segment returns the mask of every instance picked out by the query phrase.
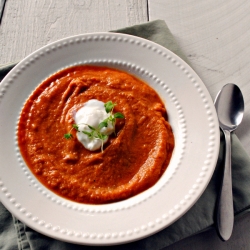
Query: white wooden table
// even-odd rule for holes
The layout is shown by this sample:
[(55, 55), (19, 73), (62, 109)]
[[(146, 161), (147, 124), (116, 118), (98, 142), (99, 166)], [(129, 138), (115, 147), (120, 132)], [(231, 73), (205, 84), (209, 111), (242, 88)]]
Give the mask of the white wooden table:
[[(157, 19), (165, 20), (191, 65), (201, 78), (207, 87), (213, 99), (222, 86), (229, 82), (236, 83), (242, 90), (245, 100), (245, 113), (243, 121), (237, 133), (246, 151), (250, 154), (250, 52), (250, 1), (244, 0), (208, 0), (204, 1), (194, 0), (85, 0), (35, 0), (31, 1), (25, 0), (7, 0), (0, 26), (0, 64), (18, 61), (40, 47), (61, 38), (82, 33), (112, 30)], [(236, 221), (232, 237), (228, 242), (221, 242), (213, 230), (191, 237), (166, 248), (167, 250), (184, 249), (214, 249), (218, 250), (225, 249), (250, 249), (250, 215), (246, 215)]]

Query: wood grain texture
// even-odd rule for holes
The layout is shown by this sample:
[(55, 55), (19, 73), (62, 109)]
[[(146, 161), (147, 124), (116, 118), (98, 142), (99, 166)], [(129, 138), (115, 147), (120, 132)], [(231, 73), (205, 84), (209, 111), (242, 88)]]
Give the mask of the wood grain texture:
[(245, 101), (245, 112), (243, 121), (236, 133), (241, 141), (246, 151), (250, 156), (250, 76), (249, 72), (250, 64), (250, 17), (249, 13), (250, 9), (250, 1), (244, 0), (221, 0), (217, 1), (213, 0), (202, 1), (192, 0), (178, 0), (174, 1), (170, 0), (149, 0), (149, 20), (160, 19), (164, 19), (183, 51), (188, 58), (191, 65), (201, 78), (207, 87), (213, 99), (225, 83), (235, 83), (241, 88)]
[(37, 49), (49, 43), (68, 36), (84, 33), (106, 31), (117, 29), (147, 21), (147, 7), (146, 0), (129, 0), (127, 1), (119, 0), (36, 0), (32, 1), (20, 0), (7, 0), (2, 21), (0, 28), (0, 64), (16, 61), (18, 61)]
[(5, 6), (6, 0), (0, 0), (0, 25), (1, 23), (1, 22), (4, 10)]

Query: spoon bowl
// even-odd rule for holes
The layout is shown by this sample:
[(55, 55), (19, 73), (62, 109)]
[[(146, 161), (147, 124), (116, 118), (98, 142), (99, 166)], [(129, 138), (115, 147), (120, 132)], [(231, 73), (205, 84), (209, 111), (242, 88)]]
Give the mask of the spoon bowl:
[(225, 130), (234, 131), (242, 121), (244, 110), (244, 102), (242, 93), (238, 86), (234, 84), (229, 83), (224, 86), (218, 94), (215, 100), (215, 106), (217, 113), (219, 121), (220, 127)]
[(231, 132), (235, 130), (241, 122), (243, 117), (244, 109), (244, 100), (241, 91), (237, 85), (230, 83), (224, 86), (218, 94), (215, 100), (215, 106), (217, 113), (220, 127), (224, 133), (225, 139), (225, 160), (223, 178), (221, 186), (221, 191), (218, 197), (217, 218), (217, 230), (222, 240), (225, 241), (229, 239), (232, 233), (234, 221), (234, 216), (233, 199), (232, 188), (231, 165)]

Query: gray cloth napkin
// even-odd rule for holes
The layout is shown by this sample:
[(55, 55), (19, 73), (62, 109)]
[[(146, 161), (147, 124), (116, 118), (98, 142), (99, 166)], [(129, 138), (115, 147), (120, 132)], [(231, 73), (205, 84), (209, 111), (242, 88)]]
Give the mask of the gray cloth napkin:
[[(127, 249), (134, 250), (152, 250), (161, 249), (175, 242), (208, 229), (214, 225), (214, 215), (217, 196), (219, 192), (222, 176), (224, 153), (224, 139), (221, 133), (221, 143), (219, 156), (216, 168), (212, 178), (207, 188), (200, 198), (195, 204), (187, 213), (174, 223), (165, 229), (151, 236), (141, 240), (130, 243), (117, 246), (107, 247), (99, 247), (83, 246), (67, 243), (50, 238), (39, 233), (26, 226), (15, 218), (6, 210), (4, 206), (0, 203), (0, 249), (7, 250), (19, 249), (26, 250), (34, 249), (35, 250), (45, 250), (49, 249), (62, 250), (81, 250), (104, 249), (123, 250)], [(250, 158), (242, 147), (236, 135), (232, 134), (232, 168), (234, 207), (236, 217), (240, 214), (247, 212), (250, 208)], [(188, 62), (186, 58), (182, 53), (175, 40), (164, 21), (160, 20), (150, 22), (122, 29), (112, 32), (118, 32), (138, 36), (155, 42), (167, 48), (177, 54), (184, 60)], [(5, 67), (0, 68), (0, 80), (12, 67), (16, 64), (10, 64)]]

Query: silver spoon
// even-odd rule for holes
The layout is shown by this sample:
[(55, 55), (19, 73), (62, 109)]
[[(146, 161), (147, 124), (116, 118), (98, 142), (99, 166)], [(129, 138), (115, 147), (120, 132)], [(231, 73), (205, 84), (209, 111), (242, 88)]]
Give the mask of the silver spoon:
[(215, 106), (219, 120), (219, 124), (225, 136), (225, 160), (224, 173), (222, 182), (221, 193), (219, 198), (217, 216), (217, 229), (219, 234), (221, 238), (225, 241), (229, 239), (232, 233), (234, 222), (234, 216), (233, 201), (232, 188), (231, 165), (231, 132), (235, 130), (241, 122), (243, 117), (244, 107), (244, 103), (243, 96), (238, 86), (234, 84), (229, 83), (224, 86), (218, 94), (215, 100)]

